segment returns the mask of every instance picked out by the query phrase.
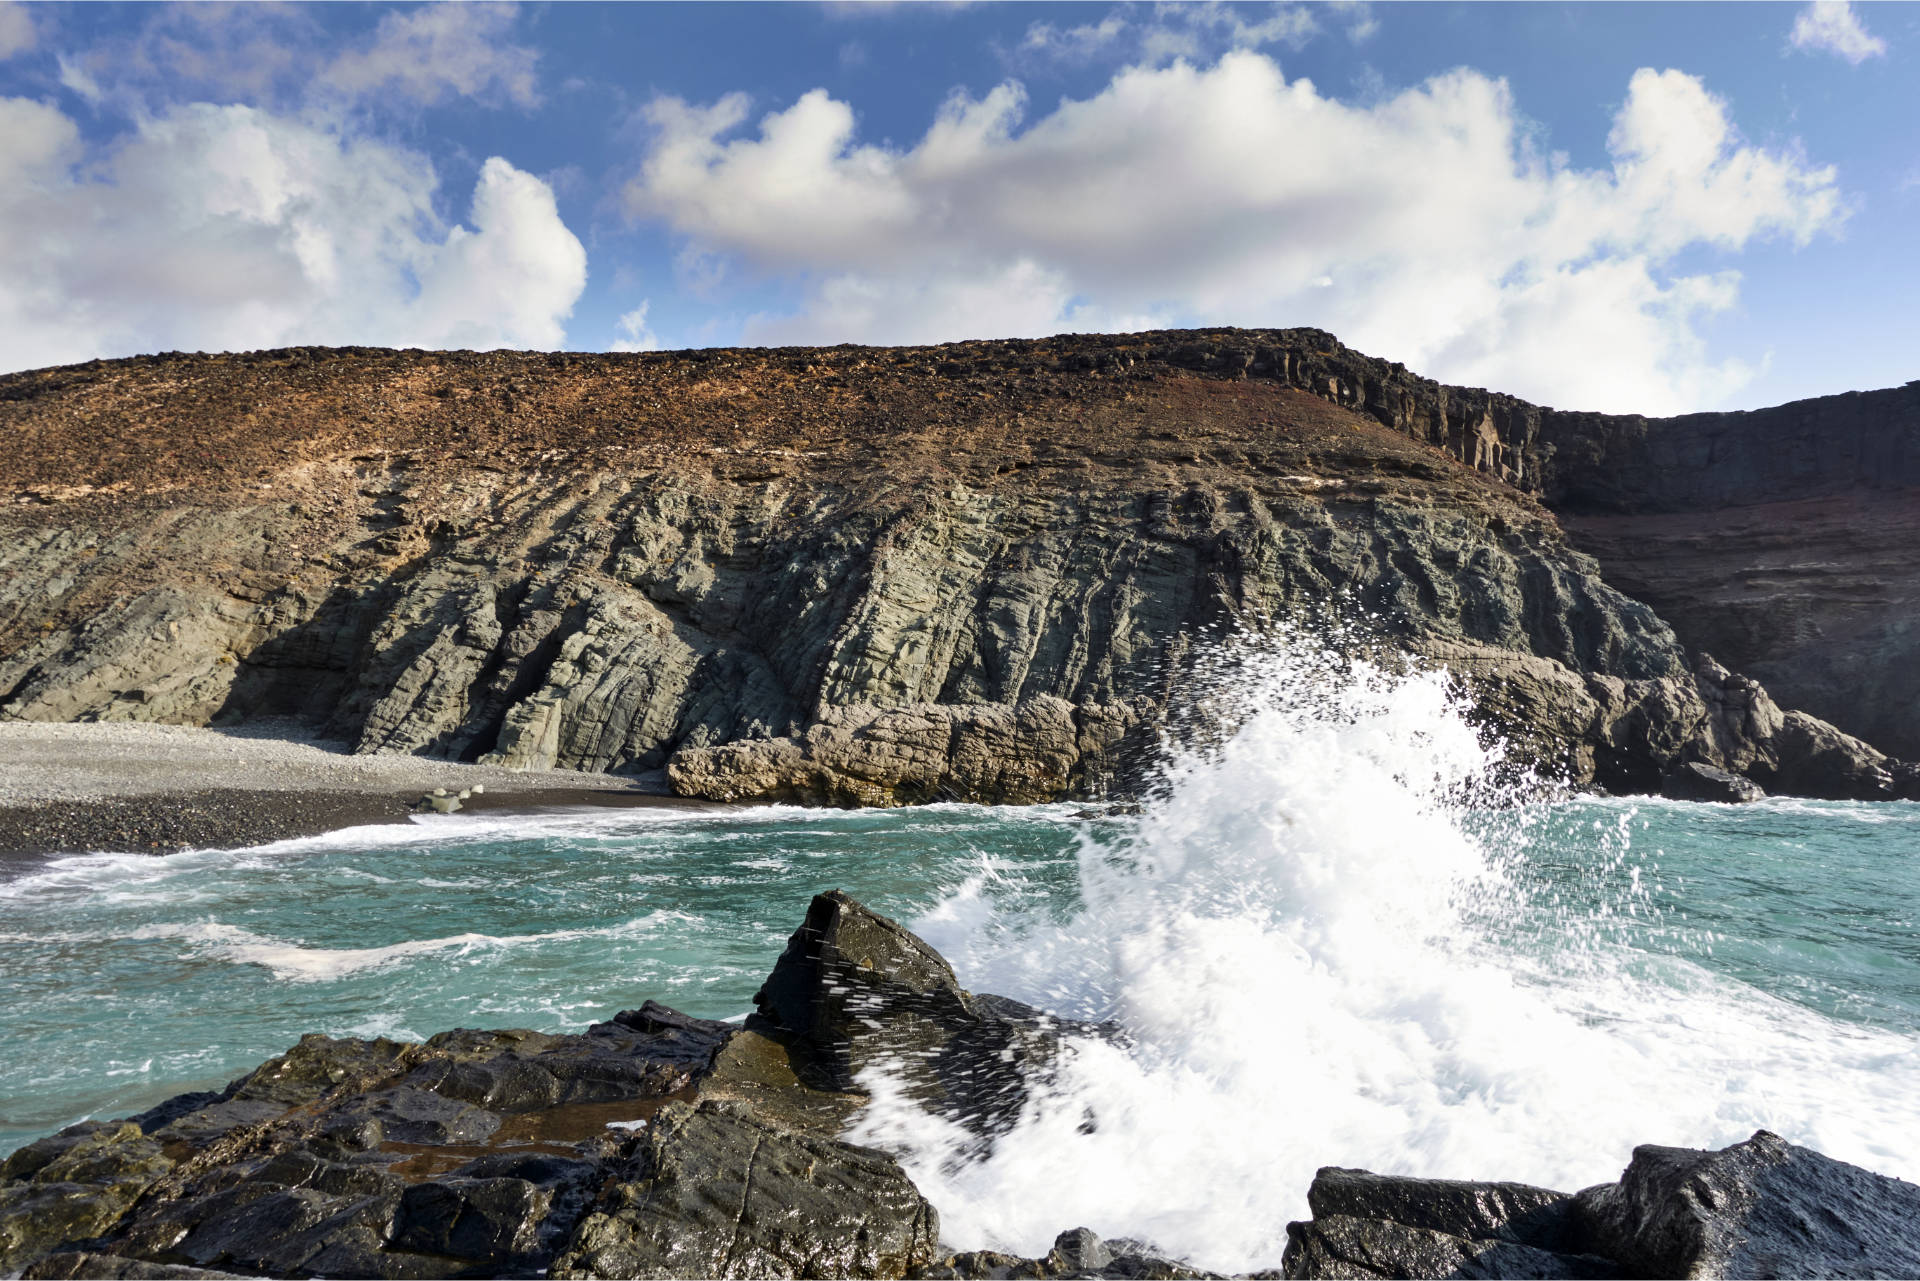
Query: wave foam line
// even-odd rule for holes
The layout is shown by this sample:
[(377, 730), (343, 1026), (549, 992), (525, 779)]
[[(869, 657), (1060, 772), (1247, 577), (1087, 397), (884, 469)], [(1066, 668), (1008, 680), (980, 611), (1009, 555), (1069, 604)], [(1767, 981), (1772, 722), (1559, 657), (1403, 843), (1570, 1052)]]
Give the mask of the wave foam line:
[(175, 939), (204, 948), (204, 954), (224, 961), (265, 967), (275, 979), (291, 982), (323, 982), (398, 963), (410, 958), (451, 951), (463, 955), (476, 951), (532, 947), (597, 938), (620, 938), (641, 935), (668, 921), (694, 922), (700, 918), (678, 912), (662, 910), (614, 926), (553, 931), (539, 934), (496, 936), (473, 932), (365, 948), (320, 948), (282, 941), (223, 923), (159, 924), (142, 927), (119, 937), (135, 940)]

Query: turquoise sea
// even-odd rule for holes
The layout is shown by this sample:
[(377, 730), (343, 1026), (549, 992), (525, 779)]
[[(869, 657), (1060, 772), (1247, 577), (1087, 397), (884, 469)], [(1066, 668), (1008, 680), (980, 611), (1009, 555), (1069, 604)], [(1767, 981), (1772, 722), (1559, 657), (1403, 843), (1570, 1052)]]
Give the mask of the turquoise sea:
[(1356, 671), (1335, 690), (1290, 691), (1280, 662), (1252, 678), (1237, 731), (1215, 749), (1171, 761), (1158, 792), (1137, 814), (949, 805), (897, 811), (605, 810), (434, 818), (252, 849), (151, 856), (86, 853), (15, 869), (0, 891), (0, 1152), (84, 1117), (125, 1115), (182, 1090), (215, 1087), (309, 1032), (416, 1038), (459, 1025), (576, 1029), (650, 997), (702, 1016), (740, 1016), (815, 892), (836, 886), (913, 925), (947, 954), (968, 986), (1128, 1025), (1131, 1046), (1087, 1045), (1016, 1130), (981, 1159), (878, 1080), (853, 1137), (897, 1151), (942, 1212), (949, 1242), (1036, 1250), (1069, 1225), (1140, 1237), (1217, 1267), (1272, 1264), (1319, 1164), (1577, 1186), (1616, 1177), (1636, 1142), (1720, 1146), (1764, 1127), (1887, 1173), (1920, 1177), (1920, 805), (1769, 801), (1741, 808), (1633, 799), (1504, 800), (1483, 788), (1489, 759), (1436, 682)]

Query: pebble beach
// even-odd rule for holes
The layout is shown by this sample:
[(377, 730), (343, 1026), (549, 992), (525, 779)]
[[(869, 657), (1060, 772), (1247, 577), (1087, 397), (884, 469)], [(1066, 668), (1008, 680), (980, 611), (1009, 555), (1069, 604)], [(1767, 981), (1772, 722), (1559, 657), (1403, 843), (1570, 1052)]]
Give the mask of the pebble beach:
[(235, 731), (155, 724), (0, 722), (0, 856), (13, 858), (103, 850), (165, 852), (256, 844), (367, 824), (407, 822), (422, 794), (441, 787), (452, 793), (481, 789), (461, 804), (468, 811), (572, 805), (679, 804), (647, 780), (557, 770), (518, 771), (411, 756), (351, 754), (343, 744), (314, 740), (290, 726), (254, 725)]

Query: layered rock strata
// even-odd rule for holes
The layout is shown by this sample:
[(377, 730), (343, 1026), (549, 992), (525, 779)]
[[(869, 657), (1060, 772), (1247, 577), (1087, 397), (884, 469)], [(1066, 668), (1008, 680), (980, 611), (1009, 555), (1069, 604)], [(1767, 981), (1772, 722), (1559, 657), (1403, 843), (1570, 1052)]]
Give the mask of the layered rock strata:
[[(1846, 777), (1834, 794), (1886, 797), (1904, 788), (1893, 762), (1824, 728), (1748, 742), (1663, 618), (1609, 583), (1536, 497), (1591, 506), (1613, 494), (1594, 485), (1660, 433), (1428, 382), (1309, 330), (1140, 335), (941, 347), (577, 356), (295, 350), (246, 356), (145, 358), (0, 378), (0, 420), (17, 446), (0, 464), (13, 503), (0, 514), (0, 717), (219, 723), (291, 715), (359, 750), (665, 776), (685, 795), (871, 805), (948, 798), (1031, 802), (1121, 785), (1145, 758), (1191, 654), (1224, 634), (1274, 620), (1364, 616), (1377, 640), (1455, 669), (1526, 757), (1577, 782), (1646, 791), (1689, 760), (1741, 773), (1745, 758), (1770, 760), (1769, 789), (1804, 772)], [(1837, 743), (1854, 757), (1843, 769), (1800, 761)], [(1897, 448), (1880, 471), (1904, 476)]]
[[(868, 1071), (891, 1064), (912, 1096), (990, 1143), (1075, 1037), (1121, 1035), (959, 987), (943, 957), (906, 930), (837, 892), (816, 897), (743, 1026), (692, 1018), (650, 1002), (576, 1035), (458, 1030), (418, 1044), (311, 1037), (220, 1091), (182, 1095), (125, 1122), (86, 1121), (13, 1152), (0, 1167), (0, 1272), (31, 1278), (272, 1276), (441, 1277), (1207, 1277), (1145, 1243), (1070, 1229), (1039, 1259), (943, 1246), (937, 1213), (891, 1156), (837, 1138), (863, 1100)], [(1323, 1168), (1308, 1191), (1312, 1220), (1273, 1227), (1287, 1277), (1581, 1277), (1910, 1276), (1920, 1272), (1920, 1188), (1833, 1160), (1764, 1132), (1718, 1153), (1642, 1146), (1619, 1181), (1572, 1194), (1514, 1184), (1449, 1182)]]

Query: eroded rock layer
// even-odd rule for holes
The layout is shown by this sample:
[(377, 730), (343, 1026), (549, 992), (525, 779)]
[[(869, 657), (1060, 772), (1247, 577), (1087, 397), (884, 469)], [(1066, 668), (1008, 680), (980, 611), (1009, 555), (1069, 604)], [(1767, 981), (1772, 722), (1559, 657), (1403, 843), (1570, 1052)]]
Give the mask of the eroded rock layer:
[(1768, 715), (1749, 715), (1653, 610), (1611, 586), (1534, 495), (1561, 495), (1641, 437), (1597, 419), (1429, 382), (1304, 331), (1155, 334), (893, 350), (853, 348), (590, 356), (308, 350), (99, 363), (0, 379), (0, 421), (14, 447), (1, 462), (0, 717), (217, 723), (290, 715), (364, 750), (665, 776), (684, 794), (867, 805), (951, 797), (1026, 802), (1108, 789), (1143, 758), (1193, 649), (1247, 624), (1337, 612), (1364, 616), (1380, 638), (1456, 670), (1527, 755), (1578, 781), (1648, 791), (1686, 760), (1754, 775), (1765, 788), (1811, 770), (1831, 795), (1892, 796), (1907, 786), (1896, 764), (1844, 735), (1840, 762), (1814, 770)]

